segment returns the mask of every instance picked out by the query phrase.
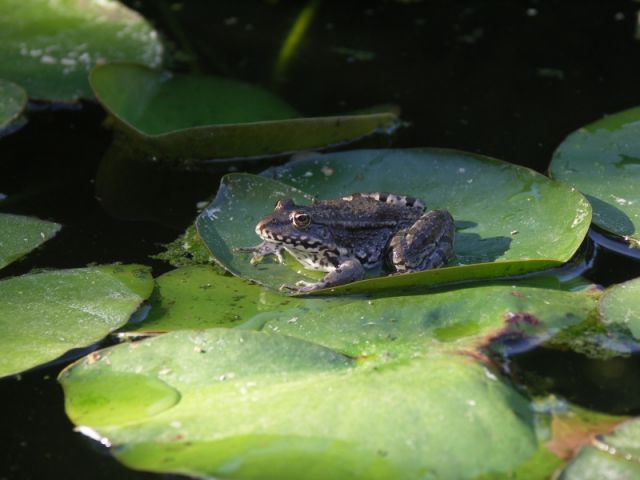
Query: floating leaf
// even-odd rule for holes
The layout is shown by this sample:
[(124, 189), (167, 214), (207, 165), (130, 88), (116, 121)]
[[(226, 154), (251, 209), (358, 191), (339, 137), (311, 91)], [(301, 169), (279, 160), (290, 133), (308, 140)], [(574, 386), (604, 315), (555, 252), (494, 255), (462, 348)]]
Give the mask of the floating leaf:
[(45, 221), (30, 217), (0, 213), (0, 268), (2, 268), (23, 256), (43, 243), (54, 236), (61, 228), (60, 224)]
[(52, 360), (73, 348), (85, 347), (101, 339), (110, 332), (124, 325), (131, 315), (151, 292), (153, 281), (146, 268), (133, 265), (129, 266), (110, 266), (58, 271), (26, 275), (0, 281), (0, 351), (0, 376), (11, 375)]
[(565, 139), (555, 152), (550, 168), (550, 174), (555, 178), (573, 186), (586, 195), (593, 207), (593, 222), (600, 227), (614, 234), (627, 237), (632, 245), (640, 245), (640, 191), (637, 187), (640, 183), (640, 106), (604, 118), (574, 132)]
[(201, 329), (217, 326), (232, 326), (248, 320), (263, 312), (271, 312), (289, 308), (292, 302), (296, 304), (296, 299), (289, 299), (254, 285), (235, 277), (221, 275), (211, 266), (200, 265), (176, 269), (160, 276), (156, 280), (156, 288), (150, 299), (151, 311), (142, 324), (134, 325), (133, 332), (161, 332), (186, 329)]
[(19, 86), (11, 82), (0, 79), (0, 137), (18, 128), (26, 122), (22, 116), (27, 103), (27, 96), (25, 91)]
[(562, 478), (568, 480), (634, 479), (640, 477), (640, 419), (635, 419), (624, 423), (617, 427), (612, 434), (593, 439), (592, 446), (584, 448), (580, 453), (563, 471)]
[(418, 478), (430, 475), (439, 478), (473, 478), (487, 472), (507, 472), (535, 453), (538, 446), (528, 402), (519, 393), (469, 356), (432, 353), (409, 362), (358, 363), (331, 350), (289, 337), (241, 330), (211, 329), (202, 331), (175, 332), (133, 344), (124, 344), (102, 351), (98, 361), (85, 359), (61, 374), (60, 380), (65, 391), (67, 413), (73, 422), (95, 432), (105, 442), (115, 446), (114, 455), (131, 468), (163, 472), (175, 472), (202, 477), (323, 479), (328, 478)]
[(205, 159), (233, 157), (264, 156), (325, 147), (350, 141), (381, 131), (394, 130), (398, 125), (398, 118), (390, 113), (310, 118), (299, 118), (296, 111), (274, 95), (259, 87), (235, 80), (210, 76), (173, 74), (143, 67), (139, 65), (113, 64), (94, 68), (89, 79), (96, 96), (101, 103), (120, 123), (129, 134), (164, 157), (178, 157), (184, 159)]
[(196, 221), (198, 231), (218, 262), (231, 272), (273, 288), (294, 283), (310, 273), (295, 262), (296, 271), (267, 260), (257, 267), (251, 266), (248, 254), (235, 252), (234, 248), (255, 245), (260, 242), (254, 231), (256, 223), (271, 211), (276, 200), (290, 195), (297, 202), (309, 203), (301, 191), (326, 199), (357, 192), (384, 191), (411, 195), (424, 199), (430, 209), (447, 208), (456, 220), (455, 260), (450, 267), (402, 275), (368, 279), (331, 290), (337, 292), (360, 292), (418, 285), (434, 285), (460, 281), (514, 275), (559, 265), (571, 258), (583, 240), (590, 224), (590, 206), (581, 195), (528, 169), (473, 154), (446, 150), (423, 149), (419, 150), (366, 150), (314, 156), (270, 172), (281, 182), (244, 174), (234, 174), (224, 177), (217, 197)]
[(602, 321), (606, 324), (617, 324), (628, 328), (636, 339), (640, 339), (640, 277), (621, 284), (613, 286), (607, 290), (600, 303), (600, 310)]
[(463, 346), (475, 348), (494, 342), (494, 348), (520, 351), (529, 349), (546, 341), (562, 330), (585, 320), (595, 309), (597, 297), (587, 290), (575, 292), (547, 289), (530, 281), (513, 284), (480, 285), (466, 288), (457, 288), (420, 295), (371, 297), (368, 301), (358, 300), (339, 303), (326, 302), (321, 306), (303, 303), (300, 307), (276, 312), (269, 316), (258, 317), (254, 323), (264, 323), (263, 330), (308, 340), (352, 356), (388, 355), (389, 353), (411, 355), (423, 352), (438, 344), (449, 343), (455, 348)]
[(0, 4), (0, 71), (3, 77), (24, 86), (31, 98), (63, 102), (71, 102), (92, 96), (86, 76), (93, 65), (115, 60), (136, 62), (151, 66), (159, 66), (162, 60), (163, 49), (156, 32), (140, 15), (114, 0), (93, 1), (81, 0), (52, 1), (46, 0), (3, 0)]

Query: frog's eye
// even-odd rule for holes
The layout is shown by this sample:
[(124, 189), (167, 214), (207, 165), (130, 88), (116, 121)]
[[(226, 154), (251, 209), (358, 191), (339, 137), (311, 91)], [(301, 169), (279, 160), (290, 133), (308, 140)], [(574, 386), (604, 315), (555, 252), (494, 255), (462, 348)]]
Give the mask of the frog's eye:
[(306, 213), (295, 213), (293, 216), (293, 224), (298, 228), (304, 228), (308, 226), (310, 224), (311, 220), (310, 215)]

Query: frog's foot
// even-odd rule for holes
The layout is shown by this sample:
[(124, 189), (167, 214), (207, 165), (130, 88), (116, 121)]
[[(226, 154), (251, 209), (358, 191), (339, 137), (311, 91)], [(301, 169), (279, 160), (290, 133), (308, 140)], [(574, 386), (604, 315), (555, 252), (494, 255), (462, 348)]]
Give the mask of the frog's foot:
[(316, 282), (298, 281), (295, 286), (285, 285), (280, 286), (280, 290), (292, 290), (298, 293), (308, 293), (319, 289), (330, 288), (350, 283), (364, 278), (365, 274), (365, 270), (361, 263), (356, 259), (349, 259), (339, 264), (335, 269), (325, 275), (322, 280)]
[(265, 256), (274, 255), (279, 263), (284, 263), (284, 258), (281, 252), (285, 249), (281, 245), (271, 242), (264, 241), (255, 247), (237, 247), (233, 249), (234, 252), (247, 253), (251, 253), (252, 257), (250, 261), (251, 265), (255, 265), (263, 260)]

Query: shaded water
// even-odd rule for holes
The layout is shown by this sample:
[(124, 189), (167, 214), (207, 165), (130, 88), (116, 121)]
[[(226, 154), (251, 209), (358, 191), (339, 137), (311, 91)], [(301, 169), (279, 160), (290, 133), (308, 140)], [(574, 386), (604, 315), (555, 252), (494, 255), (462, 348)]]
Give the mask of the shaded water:
[[(278, 52), (301, 7), (296, 1), (200, 1), (183, 3), (137, 2), (130, 4), (152, 20), (174, 48), (174, 69), (192, 69), (240, 78), (272, 88), (305, 114), (329, 114), (390, 102), (398, 104), (411, 127), (401, 130), (395, 146), (438, 146), (478, 152), (545, 172), (555, 146), (571, 131), (600, 117), (640, 103), (640, 43), (635, 37), (637, 3), (629, 0), (534, 1), (516, 2), (503, 0), (398, 2), (384, 1), (352, 4), (321, 2), (308, 32), (288, 67), (273, 77)], [(62, 233), (26, 259), (1, 271), (2, 277), (25, 273), (34, 268), (64, 268), (117, 261), (150, 264), (156, 276), (171, 267), (148, 257), (177, 236), (196, 214), (196, 203), (214, 195), (220, 174), (141, 169), (137, 174), (144, 182), (133, 181), (116, 193), (121, 202), (130, 206), (129, 219), (115, 218), (95, 196), (94, 181), (99, 162), (112, 137), (101, 125), (103, 114), (96, 105), (87, 105), (80, 111), (40, 111), (23, 130), (0, 141), (0, 192), (8, 197), (0, 203), (1, 211), (29, 214), (63, 223)], [(63, 412), (63, 397), (55, 379), (59, 364), (0, 381), (0, 396), (4, 418), (0, 435), (0, 479), (57, 478), (152, 478), (156, 476), (126, 470), (73, 431)], [(637, 396), (631, 385), (637, 376), (637, 360), (594, 361), (573, 353), (539, 350), (515, 360), (514, 376), (535, 390), (556, 392), (579, 404), (617, 413), (638, 412)], [(639, 275), (639, 263), (600, 248), (588, 276), (594, 282), (607, 286)], [(153, 212), (144, 201), (153, 198)], [(249, 165), (255, 172), (266, 165)], [(608, 401), (608, 391), (617, 401)]]

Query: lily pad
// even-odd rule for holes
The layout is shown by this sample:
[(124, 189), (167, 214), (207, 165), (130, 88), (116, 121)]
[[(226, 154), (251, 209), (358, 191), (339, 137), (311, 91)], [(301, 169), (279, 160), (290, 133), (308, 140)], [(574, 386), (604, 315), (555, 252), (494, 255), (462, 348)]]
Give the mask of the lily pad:
[(521, 274), (560, 265), (570, 259), (584, 239), (590, 223), (591, 208), (582, 195), (531, 170), (474, 154), (447, 150), (419, 149), (415, 150), (364, 150), (315, 156), (288, 164), (269, 173), (280, 181), (243, 174), (224, 176), (217, 198), (196, 220), (198, 231), (218, 262), (230, 272), (273, 288), (294, 283), (310, 273), (296, 263), (293, 269), (268, 261), (254, 268), (245, 253), (234, 252), (234, 248), (255, 245), (260, 242), (254, 231), (256, 223), (271, 211), (276, 200), (290, 196), (297, 202), (309, 203), (308, 194), (324, 199), (335, 198), (355, 192), (385, 191), (416, 196), (425, 200), (430, 209), (445, 208), (451, 212), (456, 222), (455, 259), (449, 267), (415, 273), (368, 279), (333, 289), (337, 292), (360, 292), (419, 285), (432, 285)]
[(163, 49), (156, 31), (136, 12), (113, 0), (94, 1), (80, 0), (66, 0), (62, 2), (53, 2), (46, 0), (3, 0), (0, 4), (0, 71), (3, 77), (23, 86), (31, 98), (61, 102), (71, 102), (92, 96), (87, 77), (90, 68), (95, 64), (118, 60), (135, 62), (155, 67), (161, 65)]
[(351, 356), (413, 355), (447, 343), (453, 348), (465, 347), (475, 349), (495, 342), (494, 347), (508, 353), (513, 350), (521, 351), (530, 349), (548, 340), (564, 329), (582, 322), (595, 312), (598, 296), (589, 290), (574, 292), (542, 288), (534, 283), (519, 282), (515, 284), (484, 285), (438, 291), (420, 295), (371, 297), (368, 301), (359, 300), (333, 304), (327, 301), (324, 306), (302, 304), (299, 308), (275, 312), (270, 316), (257, 317), (253, 323), (263, 323), (263, 331), (296, 337), (323, 345)]
[(0, 213), (0, 269), (23, 256), (43, 243), (54, 236), (61, 228), (60, 224), (40, 220), (36, 218), (16, 215)]
[(25, 122), (24, 118), (22, 115), (27, 103), (27, 95), (23, 88), (11, 82), (0, 79), (0, 137), (22, 126)]
[(637, 278), (614, 286), (608, 289), (602, 299), (599, 307), (602, 321), (606, 324), (617, 324), (628, 328), (636, 339), (640, 339), (640, 278)]
[(557, 149), (550, 166), (550, 173), (554, 178), (573, 186), (586, 195), (593, 207), (593, 222), (604, 230), (626, 238), (632, 246), (640, 246), (640, 191), (637, 186), (640, 182), (640, 106), (604, 118), (578, 130), (569, 135)]
[(70, 349), (88, 346), (100, 340), (109, 333), (125, 324), (131, 315), (151, 292), (153, 281), (147, 269), (139, 266), (108, 266), (48, 272), (21, 276), (0, 281), (0, 337), (0, 376), (11, 375), (55, 359)]
[(173, 74), (169, 72), (150, 69), (139, 65), (114, 64), (97, 67), (92, 70), (90, 79), (95, 95), (106, 110), (112, 114), (129, 134), (164, 157), (178, 157), (184, 159), (205, 159), (233, 157), (265, 156), (325, 147), (350, 141), (379, 132), (395, 129), (400, 122), (394, 114), (386, 113), (309, 118), (296, 118), (300, 115), (282, 100), (260, 87), (236, 80), (210, 76)]
[(291, 308), (291, 303), (300, 303), (300, 300), (286, 298), (235, 277), (222, 275), (211, 266), (197, 265), (177, 269), (164, 274), (156, 279), (156, 287), (150, 299), (151, 309), (148, 315), (141, 324), (136, 325), (127, 331), (139, 333), (162, 332), (187, 329), (197, 330), (216, 326), (225, 327), (237, 325), (265, 312), (271, 312)]
[(617, 427), (612, 434), (595, 438), (590, 446), (584, 448), (574, 460), (567, 466), (563, 472), (562, 478), (568, 480), (591, 480), (610, 479), (621, 480), (632, 479), (640, 477), (640, 419), (635, 419), (624, 423)]
[(470, 357), (433, 353), (410, 362), (358, 363), (329, 349), (288, 337), (234, 329), (212, 329), (201, 331), (174, 332), (133, 344), (121, 345), (99, 352), (99, 359), (84, 359), (61, 374), (67, 412), (73, 422), (114, 448), (113, 455), (132, 468), (162, 472), (174, 472), (201, 477), (282, 479), (359, 478), (474, 478), (483, 473), (509, 471), (534, 454), (538, 447), (529, 403), (517, 391)]

